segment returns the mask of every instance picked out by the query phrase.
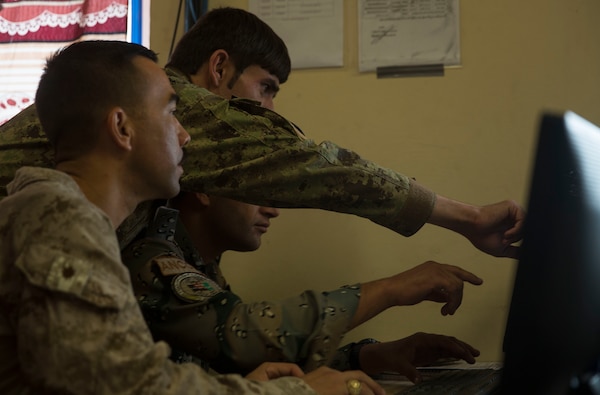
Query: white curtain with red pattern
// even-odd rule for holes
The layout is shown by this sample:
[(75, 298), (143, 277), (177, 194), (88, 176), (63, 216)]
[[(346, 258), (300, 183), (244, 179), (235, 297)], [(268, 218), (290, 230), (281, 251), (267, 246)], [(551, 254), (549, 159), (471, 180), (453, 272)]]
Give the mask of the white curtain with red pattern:
[(58, 49), (76, 41), (101, 39), (126, 41), (127, 37), (127, 22), (128, 0), (49, 1), (5, 0), (0, 2), (0, 125), (33, 102), (35, 91), (47, 57)]

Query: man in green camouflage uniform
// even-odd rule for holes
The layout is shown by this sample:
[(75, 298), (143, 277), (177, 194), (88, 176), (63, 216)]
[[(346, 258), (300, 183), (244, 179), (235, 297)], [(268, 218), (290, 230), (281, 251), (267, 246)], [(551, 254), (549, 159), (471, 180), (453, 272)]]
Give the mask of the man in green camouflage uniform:
[[(182, 190), (204, 192), (262, 205), (281, 207), (310, 207), (352, 214), (367, 218), (400, 234), (410, 236), (428, 222), (463, 234), (478, 248), (495, 256), (516, 257), (518, 248), (512, 244), (520, 240), (524, 215), (522, 209), (514, 201), (505, 201), (481, 207), (460, 203), (434, 193), (410, 178), (362, 158), (358, 154), (329, 142), (317, 143), (303, 137), (292, 124), (274, 112), (238, 99), (231, 100), (231, 88), (228, 96), (219, 97), (193, 83), (196, 74), (205, 60), (197, 57), (208, 50), (199, 50), (201, 46), (227, 47), (224, 38), (233, 37), (240, 52), (228, 55), (240, 64), (234, 73), (241, 73), (247, 66), (264, 64), (266, 54), (274, 61), (266, 69), (278, 78), (280, 83), (285, 82), (290, 70), (289, 58), (284, 43), (265, 24), (257, 23), (253, 34), (237, 30), (227, 15), (219, 35), (199, 38), (191, 36), (181, 40), (178, 46), (187, 49), (189, 55), (179, 68), (167, 67), (166, 71), (180, 100), (176, 116), (192, 137), (184, 161), (185, 173), (181, 180)], [(0, 196), (5, 194), (5, 186), (19, 167), (26, 165), (53, 166), (52, 152), (35, 116), (35, 109), (32, 105), (0, 127)], [(122, 227), (121, 241), (125, 243), (137, 234), (154, 214), (141, 207)], [(228, 89), (222, 82), (218, 87), (206, 87), (220, 94)], [(251, 41), (262, 36), (258, 44)], [(258, 45), (262, 52), (256, 52)]]
[(68, 47), (49, 60), (36, 95), (40, 117), (56, 151), (57, 168), (21, 167), (8, 187), (9, 196), (0, 202), (0, 329), (0, 393), (5, 394), (207, 394), (243, 393), (262, 394), (347, 394), (346, 381), (361, 380), (365, 394), (383, 394), (383, 390), (362, 372), (343, 373), (325, 369), (304, 376), (296, 365), (268, 364), (250, 375), (252, 382), (237, 375), (211, 376), (194, 364), (175, 364), (168, 360), (169, 348), (165, 343), (155, 343), (144, 321), (132, 291), (129, 274), (122, 263), (114, 230), (143, 200), (170, 197), (180, 191), (178, 180), (181, 173), (182, 148), (190, 138), (173, 115), (178, 98), (151, 50), (135, 44), (105, 41), (96, 42), (84, 41)]

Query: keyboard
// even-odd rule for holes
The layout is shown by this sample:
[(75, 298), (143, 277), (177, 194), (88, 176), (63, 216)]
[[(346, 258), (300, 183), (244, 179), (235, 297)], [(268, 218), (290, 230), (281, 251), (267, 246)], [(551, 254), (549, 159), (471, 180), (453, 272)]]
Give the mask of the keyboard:
[(501, 370), (497, 369), (420, 369), (423, 379), (421, 383), (409, 387), (395, 394), (396, 395), (414, 395), (418, 394), (437, 395), (491, 395), (499, 393), (500, 384)]

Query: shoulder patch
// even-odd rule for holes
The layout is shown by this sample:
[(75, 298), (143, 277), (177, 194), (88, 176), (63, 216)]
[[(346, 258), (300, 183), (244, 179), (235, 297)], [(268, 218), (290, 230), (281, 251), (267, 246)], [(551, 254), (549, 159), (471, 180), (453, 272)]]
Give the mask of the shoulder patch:
[(212, 280), (197, 272), (189, 272), (187, 273), (180, 274), (174, 277), (171, 284), (174, 294), (183, 301), (188, 302), (199, 302), (207, 300), (221, 292), (221, 288)]
[(202, 273), (195, 268), (195, 267), (174, 255), (164, 254), (166, 255), (161, 255), (152, 259), (152, 263), (157, 265), (162, 275), (167, 276), (172, 276), (184, 273), (192, 272), (195, 273)]

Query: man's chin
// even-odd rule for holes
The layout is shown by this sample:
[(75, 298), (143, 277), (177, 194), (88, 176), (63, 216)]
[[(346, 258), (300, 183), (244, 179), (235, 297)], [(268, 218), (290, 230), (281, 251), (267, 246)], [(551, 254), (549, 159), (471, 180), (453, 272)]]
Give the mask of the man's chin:
[(171, 186), (166, 193), (168, 199), (172, 198), (178, 195), (180, 191), (180, 187), (179, 183), (176, 184)]

